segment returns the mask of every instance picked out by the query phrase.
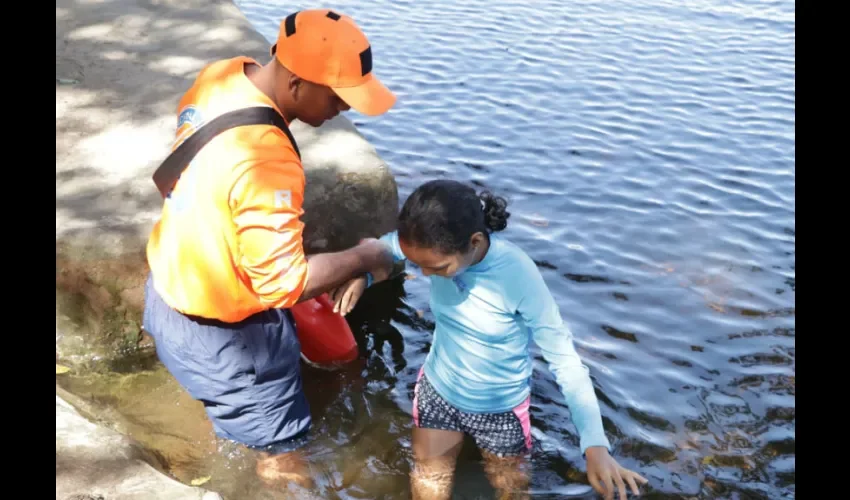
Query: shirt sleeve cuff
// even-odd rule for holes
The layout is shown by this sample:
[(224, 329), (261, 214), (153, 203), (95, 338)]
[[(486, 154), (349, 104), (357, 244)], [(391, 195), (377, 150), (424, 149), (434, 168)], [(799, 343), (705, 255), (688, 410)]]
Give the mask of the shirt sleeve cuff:
[(611, 454), (611, 446), (609, 441), (603, 433), (602, 435), (597, 435), (582, 437), (580, 441), (581, 450), (583, 458), (586, 458), (586, 452), (588, 448), (593, 447), (603, 447), (607, 449)]

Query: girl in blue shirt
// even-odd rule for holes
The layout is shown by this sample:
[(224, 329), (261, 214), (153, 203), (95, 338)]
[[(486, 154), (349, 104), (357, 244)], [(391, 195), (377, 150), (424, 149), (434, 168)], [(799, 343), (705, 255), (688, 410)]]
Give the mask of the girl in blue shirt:
[[(527, 488), (529, 478), (523, 463), (531, 447), (529, 409), (532, 362), (529, 349), (533, 339), (549, 365), (563, 393), (580, 436), (581, 450), (587, 460), (587, 474), (592, 487), (608, 499), (614, 499), (615, 487), (625, 500), (627, 483), (635, 495), (639, 494), (637, 483), (645, 484), (647, 479), (619, 465), (609, 454), (610, 446), (603, 429), (600, 411), (588, 371), (575, 350), (571, 332), (561, 319), (560, 312), (535, 263), (523, 250), (495, 233), (506, 228), (508, 216), (505, 199), (485, 193), (478, 195), (472, 188), (454, 181), (440, 180), (424, 183), (407, 199), (399, 215), (398, 230), (381, 237), (396, 259), (414, 262), (431, 281), (430, 305), (436, 324), (432, 346), (418, 377), (413, 404), (414, 427), (412, 441), (415, 464), (411, 476), (413, 499), (450, 499), (455, 465), (464, 434), (471, 436), (483, 454), (487, 476), (502, 499)], [(331, 293), (336, 310), (346, 315), (372, 281), (368, 276), (351, 281)]]

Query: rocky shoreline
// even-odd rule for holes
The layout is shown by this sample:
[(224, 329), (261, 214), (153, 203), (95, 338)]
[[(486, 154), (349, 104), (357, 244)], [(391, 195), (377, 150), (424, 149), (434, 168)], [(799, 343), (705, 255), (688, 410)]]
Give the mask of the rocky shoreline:
[[(56, 60), (57, 210), (56, 230), (57, 288), (56, 362), (79, 369), (127, 354), (145, 341), (141, 327), (142, 287), (147, 271), (143, 245), (162, 204), (150, 177), (167, 153), (173, 133), (176, 103), (205, 63), (238, 55), (250, 55), (263, 64), (268, 58), (268, 45), (233, 4), (224, 0), (113, 0), (109, 2), (57, 0)], [(317, 130), (297, 122), (291, 126), (302, 152), (308, 187), (305, 196), (306, 247), (311, 251), (332, 250), (353, 245), (362, 237), (377, 236), (393, 228), (398, 203), (397, 188), (391, 172), (375, 150), (346, 117), (340, 116)], [(133, 439), (92, 421), (81, 407), (86, 404), (63, 390), (57, 382), (56, 406), (57, 500), (92, 498), (107, 500), (153, 498), (210, 500), (218, 495), (174, 481)]]

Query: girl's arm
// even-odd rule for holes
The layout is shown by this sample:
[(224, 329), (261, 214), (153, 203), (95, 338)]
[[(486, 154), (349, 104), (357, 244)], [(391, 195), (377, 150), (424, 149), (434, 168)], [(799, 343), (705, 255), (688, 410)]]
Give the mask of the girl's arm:
[(610, 450), (610, 445), (603, 428), (600, 410), (588, 369), (581, 360), (574, 346), (572, 333), (562, 319), (558, 308), (536, 265), (530, 259), (523, 259), (523, 272), (512, 275), (517, 282), (514, 289), (520, 291), (517, 310), (532, 333), (534, 341), (539, 347), (553, 374), (564, 396), (579, 434), (582, 454), (590, 447), (600, 446)]
[(387, 246), (393, 256), (393, 262), (395, 263), (406, 259), (406, 257), (403, 253), (400, 247), (399, 242), (398, 235), (396, 231), (388, 232), (378, 239)]

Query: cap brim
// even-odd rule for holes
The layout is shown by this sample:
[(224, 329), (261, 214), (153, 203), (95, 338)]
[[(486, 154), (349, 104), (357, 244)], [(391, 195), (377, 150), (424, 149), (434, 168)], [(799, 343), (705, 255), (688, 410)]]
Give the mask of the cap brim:
[(372, 77), (362, 84), (354, 87), (332, 87), (336, 94), (347, 104), (356, 111), (369, 116), (377, 116), (385, 113), (396, 103), (396, 96), (376, 78)]

